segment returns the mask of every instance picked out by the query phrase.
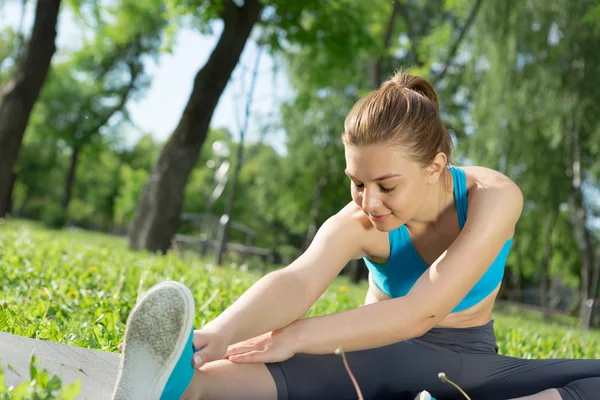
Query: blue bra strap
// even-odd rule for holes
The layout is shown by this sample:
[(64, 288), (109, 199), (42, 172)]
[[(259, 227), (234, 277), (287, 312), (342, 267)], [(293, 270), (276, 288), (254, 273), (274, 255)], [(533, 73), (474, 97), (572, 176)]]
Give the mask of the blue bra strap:
[(462, 230), (466, 221), (467, 213), (467, 205), (468, 207), (467, 199), (466, 176), (463, 170), (457, 167), (451, 166), (449, 168), (452, 174), (454, 185), (454, 194), (460, 228)]

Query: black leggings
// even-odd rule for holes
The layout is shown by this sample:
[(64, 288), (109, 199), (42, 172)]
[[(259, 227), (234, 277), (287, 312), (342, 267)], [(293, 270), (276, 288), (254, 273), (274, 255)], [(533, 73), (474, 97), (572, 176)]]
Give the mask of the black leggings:
[[(456, 383), (474, 400), (505, 400), (534, 394), (552, 388), (557, 388), (564, 400), (600, 400), (600, 360), (590, 359), (523, 359), (499, 355), (492, 321), (485, 325), (471, 328), (434, 328), (421, 337), (375, 349), (346, 353), (348, 362), (365, 399), (376, 399), (413, 400), (420, 391), (427, 390), (438, 400), (465, 399), (453, 385), (440, 381), (438, 374), (443, 371), (449, 379)], [(279, 400), (316, 399), (346, 399), (357, 400), (357, 394), (343, 364), (341, 356), (298, 354), (286, 361), (267, 365), (276, 383)]]

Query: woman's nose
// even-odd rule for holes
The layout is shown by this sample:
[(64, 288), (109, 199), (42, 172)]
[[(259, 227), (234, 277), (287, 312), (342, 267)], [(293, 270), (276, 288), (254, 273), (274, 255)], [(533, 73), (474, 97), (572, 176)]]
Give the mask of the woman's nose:
[(377, 209), (381, 204), (381, 202), (377, 195), (375, 194), (371, 191), (367, 189), (365, 189), (363, 193), (362, 206), (363, 210), (367, 211), (369, 213), (373, 213), (373, 211)]

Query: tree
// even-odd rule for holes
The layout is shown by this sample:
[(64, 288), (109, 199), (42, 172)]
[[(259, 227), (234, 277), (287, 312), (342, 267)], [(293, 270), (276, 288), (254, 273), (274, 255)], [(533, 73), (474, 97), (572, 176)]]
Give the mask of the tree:
[(228, 237), (228, 232), (235, 204), (237, 187), (239, 177), (244, 161), (244, 149), (246, 145), (245, 138), (247, 133), (249, 120), (251, 117), (251, 110), (256, 82), (258, 75), (262, 49), (259, 48), (253, 69), (250, 83), (245, 104), (245, 109), (242, 124), (239, 128), (239, 142), (237, 147), (235, 164), (231, 181), (229, 186), (227, 203), (225, 211), (225, 218), (219, 231), (218, 243), (215, 258), (216, 265), (222, 265)]
[(600, 125), (597, 118), (600, 101), (599, 81), (600, 57), (596, 49), (600, 34), (597, 4), (592, 1), (569, 2), (561, 1), (550, 4), (542, 1), (521, 2), (509, 1), (497, 7), (484, 6), (472, 50), (468, 98), (473, 100), (472, 120), (477, 133), (473, 135), (473, 158), (503, 165), (520, 185), (527, 200), (524, 215), (535, 214), (539, 218), (553, 218), (560, 207), (568, 205), (573, 237), (578, 248), (580, 263), (580, 313), (584, 327), (597, 290), (598, 273), (600, 264), (595, 255), (597, 247), (589, 218), (592, 201), (585, 196), (585, 187), (595, 185), (592, 171), (598, 169), (598, 147)]
[(198, 158), (199, 152), (205, 139), (214, 110), (231, 74), (237, 63), (251, 31), (259, 17), (262, 7), (258, 0), (246, 0), (241, 7), (231, 0), (224, 0), (217, 12), (224, 25), (222, 34), (208, 61), (196, 76), (190, 97), (178, 125), (161, 152), (159, 159), (144, 187), (130, 234), (130, 246), (134, 249), (147, 249), (153, 251), (166, 251), (179, 224), (179, 216), (182, 208), (184, 191), (189, 175)]
[(353, 57), (351, 50), (365, 45), (367, 35), (362, 34), (361, 16), (368, 7), (364, 3), (350, 0), (324, 2), (315, 0), (300, 2), (285, 0), (264, 1), (248, 0), (241, 3), (232, 0), (204, 1), (187, 3), (190, 9), (203, 12), (204, 20), (216, 19), (224, 23), (220, 38), (207, 63), (197, 74), (191, 95), (177, 127), (166, 144), (142, 194), (130, 235), (130, 248), (165, 252), (178, 226), (185, 186), (206, 137), (214, 109), (227, 83), (254, 26), (258, 23), (264, 34), (264, 41), (273, 51), (282, 50), (306, 43), (317, 43), (319, 48), (331, 55), (331, 64), (343, 71), (342, 65), (350, 63)]
[(161, 48), (163, 31), (166, 23), (162, 1), (149, 1), (141, 2), (126, 0), (113, 7), (105, 7), (90, 40), (85, 41), (80, 49), (74, 53), (66, 60), (55, 66), (40, 100), (39, 112), (43, 114), (31, 128), (53, 137), (70, 147), (70, 161), (65, 176), (61, 205), (66, 216), (76, 177), (80, 155), (101, 131), (111, 124), (113, 130), (118, 122), (128, 120), (126, 105), (129, 99), (142, 93), (149, 83), (144, 70), (144, 57), (156, 57)]
[(0, 217), (6, 215), (9, 210), (12, 188), (14, 184), (14, 166), (17, 161), (23, 138), (33, 107), (44, 84), (55, 50), (56, 28), (61, 0), (37, 0), (35, 16), (31, 35), (24, 53), (18, 62), (19, 66), (11, 78), (3, 85), (0, 101)]

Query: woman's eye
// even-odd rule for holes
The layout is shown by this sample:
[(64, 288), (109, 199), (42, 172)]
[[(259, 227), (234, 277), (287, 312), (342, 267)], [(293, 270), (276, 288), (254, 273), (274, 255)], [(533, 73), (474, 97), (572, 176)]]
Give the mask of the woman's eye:
[(394, 191), (395, 187), (389, 188), (390, 189), (386, 188), (385, 188), (381, 186), (380, 187), (381, 191), (385, 193), (389, 193), (393, 191)]
[(363, 188), (365, 186), (362, 184), (358, 184), (352, 183), (353, 187), (357, 190), (359, 190)]

